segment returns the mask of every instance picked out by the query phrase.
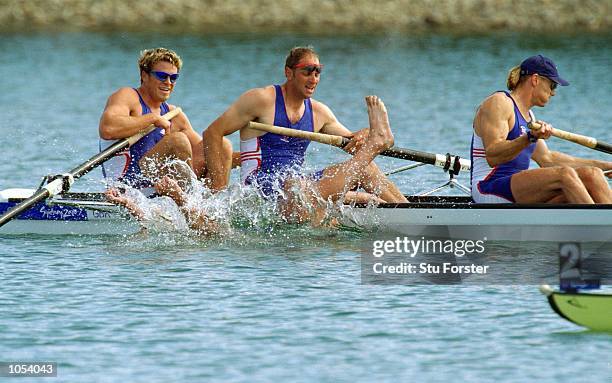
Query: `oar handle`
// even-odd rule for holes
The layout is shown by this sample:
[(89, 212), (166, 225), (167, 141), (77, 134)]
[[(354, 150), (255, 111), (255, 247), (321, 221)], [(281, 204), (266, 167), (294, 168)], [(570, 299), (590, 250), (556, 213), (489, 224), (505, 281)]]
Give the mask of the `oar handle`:
[[(612, 154), (612, 145), (599, 141), (593, 137), (582, 135), (555, 128), (552, 128), (552, 135), (559, 138), (593, 149), (611, 154)], [(533, 120), (532, 122), (529, 122), (528, 127), (532, 130), (536, 131), (542, 128), (542, 124)]]
[[(127, 138), (119, 140), (101, 152), (93, 156), (87, 161), (71, 170), (70, 173), (76, 179), (87, 173), (100, 164), (111, 158), (117, 153), (133, 145), (156, 128), (156, 127), (153, 123), (146, 128), (135, 134)], [(182, 110), (179, 106), (161, 116), (169, 120), (170, 120), (180, 114)]]
[[(592, 148), (595, 148), (597, 141), (595, 138), (574, 133), (555, 128), (552, 128), (552, 135), (559, 138), (574, 142), (575, 143)], [(537, 131), (541, 129), (542, 125), (541, 123), (532, 121), (533, 122), (529, 122), (528, 127), (532, 130)]]
[[(135, 134), (127, 139), (130, 144), (127, 146), (131, 146), (155, 129), (156, 129), (156, 125), (152, 124), (146, 128)], [(168, 120), (172, 119), (181, 113), (182, 109), (179, 107), (174, 108), (176, 109), (171, 110), (162, 116), (164, 118)]]
[[(431, 153), (402, 148), (393, 147), (382, 152), (380, 155), (420, 162), (443, 168), (446, 170), (452, 169), (457, 175), (459, 170), (469, 170), (471, 166), (471, 162), (449, 154), (445, 155)], [(257, 130), (287, 136), (300, 138), (335, 146), (343, 148), (350, 140), (348, 138), (339, 136), (304, 131), (255, 122), (249, 122), (247, 127)]]

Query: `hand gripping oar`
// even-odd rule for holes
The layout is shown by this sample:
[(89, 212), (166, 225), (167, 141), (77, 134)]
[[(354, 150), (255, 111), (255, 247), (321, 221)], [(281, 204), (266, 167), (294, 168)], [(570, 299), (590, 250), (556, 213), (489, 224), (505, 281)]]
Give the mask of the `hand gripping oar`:
[[(122, 150), (129, 147), (156, 128), (155, 124), (150, 126), (130, 137), (119, 140), (103, 151), (93, 156), (85, 162), (66, 173), (57, 177), (45, 185), (40, 187), (32, 196), (17, 205), (0, 217), (0, 227), (2, 226), (21, 213), (37, 203), (57, 194), (67, 192), (74, 181), (109, 159)], [(169, 120), (175, 117), (181, 112), (181, 108), (178, 107), (162, 116)]]
[[(472, 163), (468, 160), (459, 158), (458, 156), (436, 154), (401, 148), (393, 147), (382, 152), (380, 155), (384, 156), (397, 158), (429, 164), (447, 170), (451, 169), (456, 175), (461, 170), (469, 171)], [(249, 122), (248, 127), (254, 129), (281, 135), (305, 139), (339, 147), (343, 147), (351, 140), (345, 137), (326, 134), (303, 131), (254, 122)]]
[[(612, 146), (611, 144), (600, 141), (595, 138), (574, 133), (555, 128), (552, 128), (552, 135), (559, 138), (576, 143), (583, 146), (606, 153), (612, 154)], [(542, 126), (540, 123), (536, 122), (532, 116), (532, 122), (529, 123), (528, 126), (531, 130), (539, 130)]]

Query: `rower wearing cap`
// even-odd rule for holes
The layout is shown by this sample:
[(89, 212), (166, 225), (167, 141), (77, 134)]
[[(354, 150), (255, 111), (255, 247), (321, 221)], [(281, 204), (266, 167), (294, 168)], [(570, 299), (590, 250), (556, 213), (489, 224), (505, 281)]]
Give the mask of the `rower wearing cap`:
[[(565, 86), (570, 84), (559, 75), (556, 65), (550, 59), (539, 54), (526, 59), (518, 66), (511, 69), (507, 81), (508, 92), (499, 91), (489, 96), (479, 107), (473, 122), (473, 133), (471, 149), (472, 168), (471, 172), (472, 196), (475, 202), (488, 203), (612, 203), (612, 194), (602, 170), (612, 169), (612, 162), (584, 159), (549, 150), (544, 140), (551, 136), (552, 126), (546, 122), (538, 121), (543, 127), (538, 130), (529, 131), (528, 124), (534, 119), (531, 108), (535, 106), (544, 107), (555, 94), (558, 85)], [(541, 168), (528, 169), (532, 158)]]
[[(227, 183), (223, 176), (227, 171), (223, 162), (214, 160), (220, 151), (223, 137), (240, 129), (241, 149), (241, 178), (244, 184), (253, 184), (267, 197), (284, 199), (280, 202), (285, 218), (295, 217), (298, 222), (311, 218), (299, 204), (300, 198), (294, 193), (305, 192), (315, 200), (319, 198), (337, 200), (344, 197), (347, 191), (359, 186), (368, 193), (377, 195), (376, 201), (395, 202), (406, 202), (405, 198), (395, 185), (387, 179), (372, 161), (379, 152), (382, 136), (387, 145), (392, 138), (384, 105), (377, 97), (372, 96), (367, 99), (371, 130), (365, 129), (353, 134), (337, 120), (329, 107), (311, 98), (319, 82), (323, 66), (319, 63), (319, 57), (312, 47), (294, 47), (286, 58), (284, 71), (286, 79), (284, 84), (249, 90), (242, 95), (216, 120), (204, 131), (205, 154), (210, 160), (210, 170), (211, 188), (218, 190), (226, 187)], [(247, 126), (250, 120), (295, 129), (351, 137), (351, 142), (343, 149), (356, 155), (347, 162), (329, 167), (308, 177), (302, 177), (291, 171), (302, 165), (309, 141), (258, 131)]]

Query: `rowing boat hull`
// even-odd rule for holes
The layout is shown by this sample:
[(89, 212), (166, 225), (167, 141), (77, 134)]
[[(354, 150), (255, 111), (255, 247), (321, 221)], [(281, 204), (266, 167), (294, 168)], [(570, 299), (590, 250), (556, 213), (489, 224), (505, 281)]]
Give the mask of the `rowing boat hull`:
[(90, 219), (86, 221), (57, 221), (43, 220), (33, 221), (17, 219), (14, 220), (0, 229), (0, 234), (15, 235), (29, 234), (48, 235), (129, 235), (137, 233), (140, 229), (140, 225), (135, 221), (123, 218), (117, 219)]
[(572, 293), (553, 291), (547, 286), (541, 286), (540, 289), (547, 296), (549, 304), (558, 315), (569, 321), (584, 327), (594, 330), (612, 332), (612, 294)]
[[(377, 207), (357, 206), (344, 206), (342, 214), (342, 225), (366, 231), (414, 236), (436, 237), (460, 239), (521, 241), (588, 242), (612, 242), (612, 205), (591, 206), (587, 205), (543, 205), (475, 204), (463, 197), (410, 197), (411, 202), (406, 204), (383, 204)], [(140, 231), (140, 225), (121, 208), (107, 202), (101, 193), (68, 193), (35, 206), (4, 226), (0, 227), (0, 234), (84, 234), (113, 235), (132, 234)], [(19, 198), (0, 200), (0, 214), (19, 203)]]
[(474, 204), (462, 197), (412, 197), (413, 202), (406, 204), (384, 204), (376, 208), (346, 208), (343, 215), (343, 224), (352, 227), (411, 236), (437, 237), (480, 240), (484, 238), (488, 240), (528, 241), (566, 242), (570, 241), (585, 242), (612, 242), (612, 205), (562, 205), (532, 204), (528, 205), (508, 204)]
[[(141, 227), (139, 223), (130, 217), (122, 208), (104, 201), (100, 194), (84, 194), (76, 193), (73, 197), (52, 199), (46, 202), (37, 204), (0, 228), (0, 234), (29, 234), (52, 235), (126, 235), (133, 234), (139, 231)], [(17, 205), (19, 201), (9, 200), (0, 201), (0, 215)]]

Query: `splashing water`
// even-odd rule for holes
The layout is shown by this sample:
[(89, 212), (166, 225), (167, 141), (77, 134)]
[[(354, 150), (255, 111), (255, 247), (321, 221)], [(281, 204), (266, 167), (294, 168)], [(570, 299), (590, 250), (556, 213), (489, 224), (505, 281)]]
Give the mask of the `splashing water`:
[[(193, 236), (194, 231), (190, 229), (190, 221), (183, 211), (190, 210), (201, 212), (218, 226), (217, 238), (241, 238), (245, 241), (245, 236), (254, 236), (259, 239), (264, 238), (273, 238), (284, 235), (289, 231), (297, 229), (300, 234), (311, 233), (313, 229), (326, 233), (332, 228), (336, 228), (354, 205), (344, 205), (340, 197), (336, 203), (330, 199), (324, 200), (316, 190), (316, 185), (313, 180), (304, 175), (304, 169), (292, 168), (284, 172), (285, 177), (299, 181), (290, 183), (285, 189), (283, 182), (272, 182), (272, 192), (266, 196), (261, 193), (256, 182), (247, 186), (232, 184), (225, 190), (214, 193), (202, 182), (196, 176), (186, 163), (176, 160), (171, 160), (163, 166), (167, 169), (179, 169), (180, 174), (188, 174), (188, 179), (180, 182), (184, 200), (182, 208), (171, 198), (167, 196), (148, 197), (138, 190), (123, 184), (117, 185), (125, 189), (124, 195), (142, 211), (141, 225), (149, 232), (157, 235), (170, 233), (181, 235)], [(308, 219), (302, 221), (294, 220), (292, 216), (284, 216), (283, 207), (290, 199)], [(310, 222), (304, 226), (295, 223), (304, 221)], [(370, 203), (367, 208), (375, 208), (374, 203)], [(174, 177), (178, 173), (169, 173)]]

